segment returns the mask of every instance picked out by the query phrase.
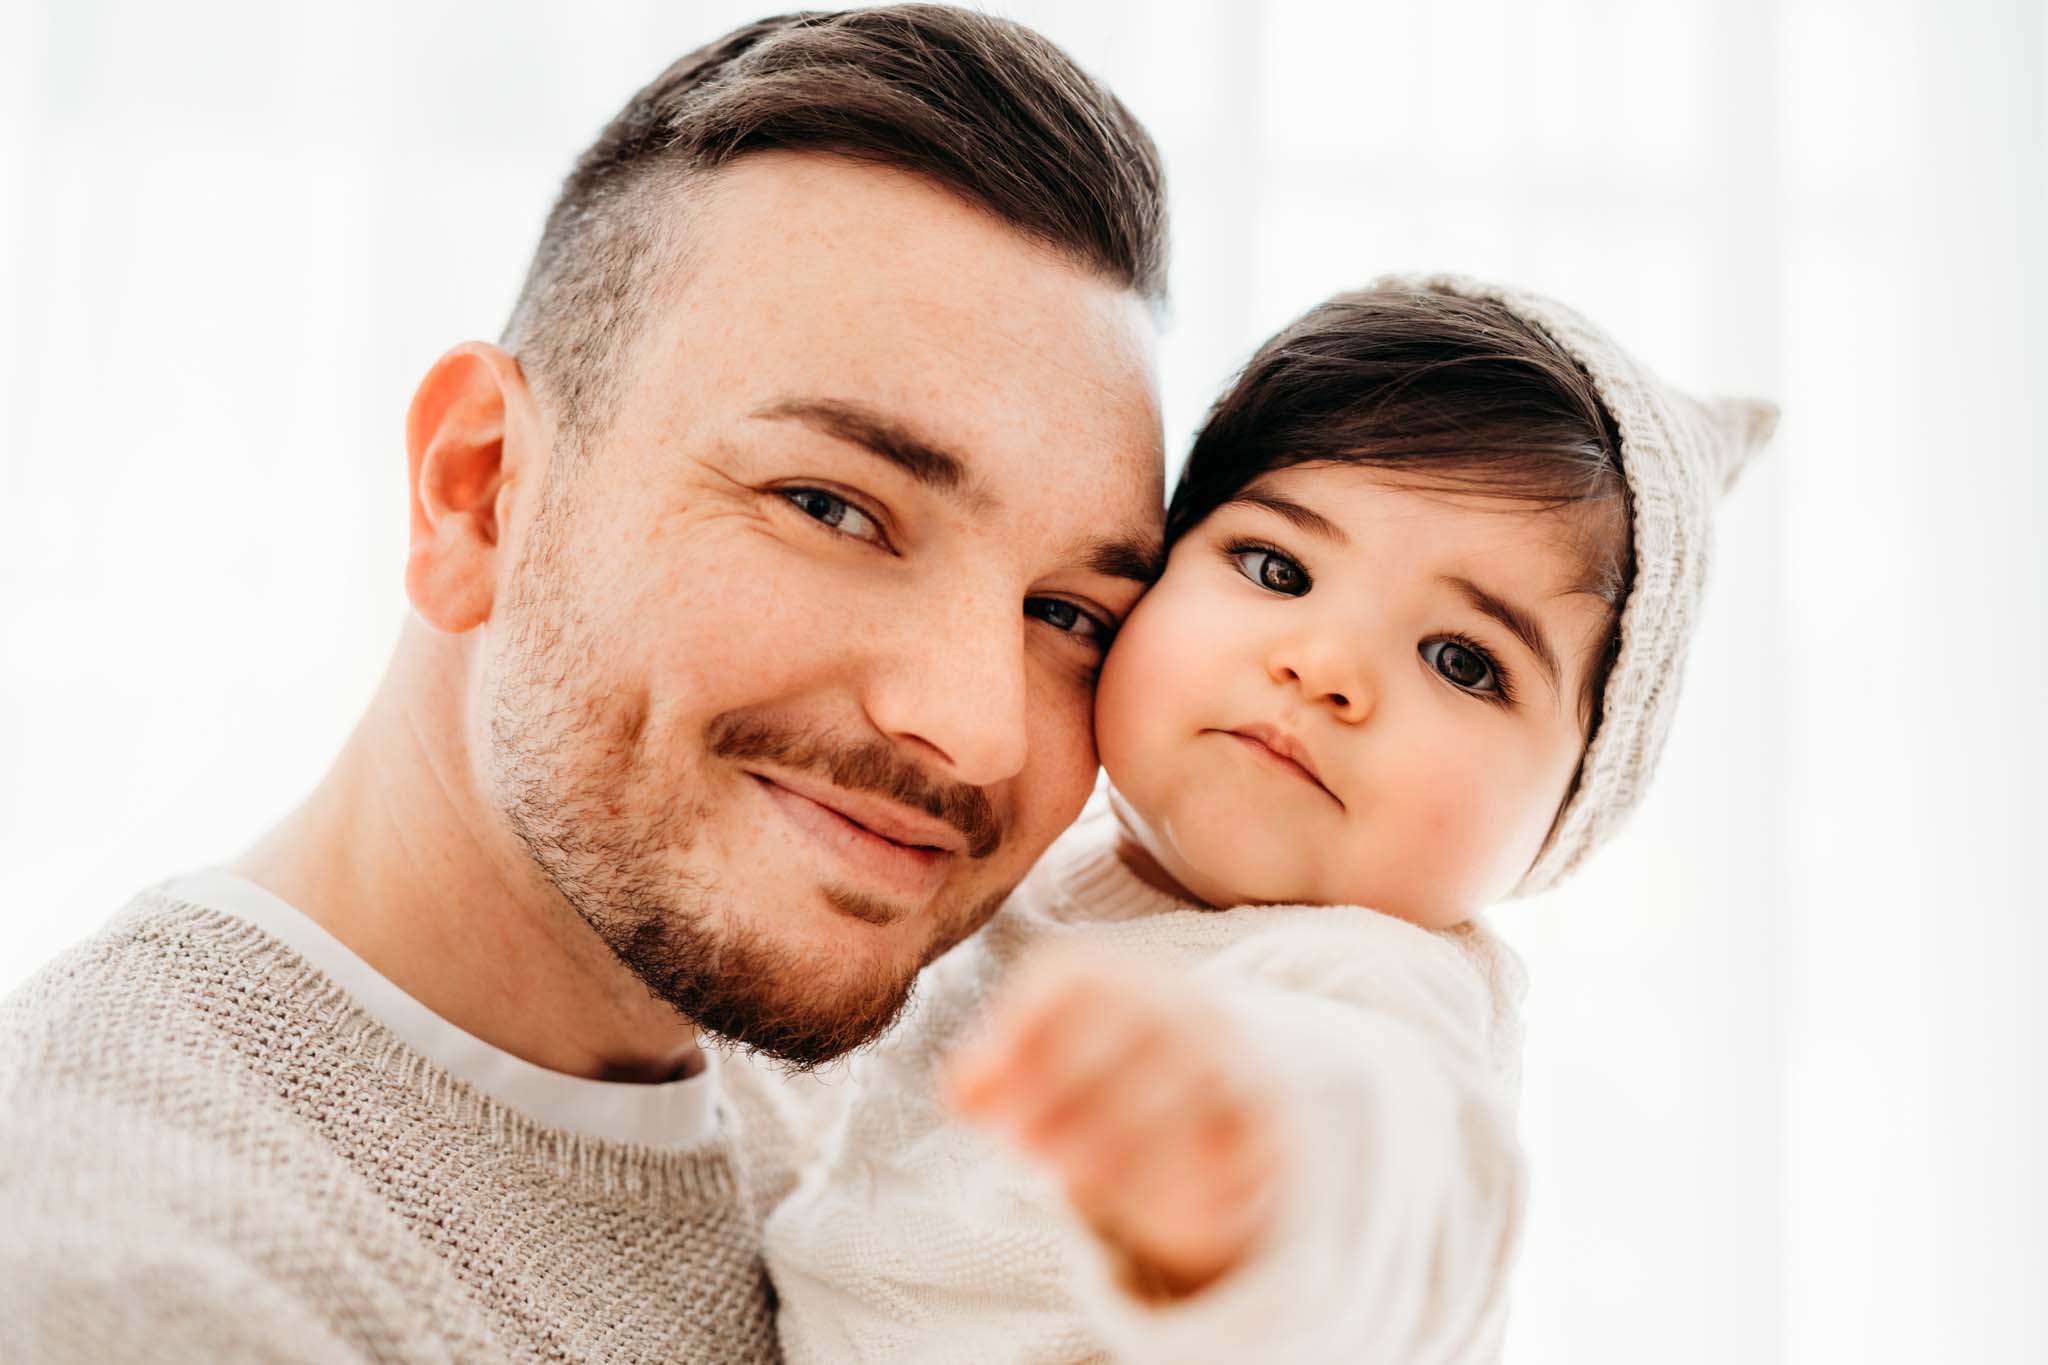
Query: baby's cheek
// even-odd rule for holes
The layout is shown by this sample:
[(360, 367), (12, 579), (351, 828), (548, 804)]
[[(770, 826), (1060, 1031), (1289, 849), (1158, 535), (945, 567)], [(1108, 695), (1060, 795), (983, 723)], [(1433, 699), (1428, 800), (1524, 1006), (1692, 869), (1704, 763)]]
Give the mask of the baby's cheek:
[(1179, 621), (1174, 602), (1156, 592), (1141, 603), (1112, 646), (1101, 673), (1095, 699), (1095, 738), (1101, 760), (1111, 779), (1126, 795), (1135, 797), (1146, 784), (1163, 776), (1161, 768), (1173, 760), (1170, 739), (1188, 726), (1190, 678), (1204, 675), (1188, 656), (1197, 638)]
[(1458, 922), (1482, 909), (1515, 879), (1506, 870), (1514, 858), (1518, 822), (1496, 786), (1451, 772), (1438, 771), (1429, 780), (1416, 784), (1399, 807), (1399, 829), (1394, 838), (1380, 846), (1399, 851), (1387, 873), (1400, 904), (1381, 907), (1432, 927)]
[(1132, 647), (1119, 640), (1105, 664), (1097, 689), (1094, 704), (1094, 737), (1099, 759), (1112, 781), (1129, 796), (1135, 796), (1145, 771), (1147, 714), (1143, 693), (1144, 662)]

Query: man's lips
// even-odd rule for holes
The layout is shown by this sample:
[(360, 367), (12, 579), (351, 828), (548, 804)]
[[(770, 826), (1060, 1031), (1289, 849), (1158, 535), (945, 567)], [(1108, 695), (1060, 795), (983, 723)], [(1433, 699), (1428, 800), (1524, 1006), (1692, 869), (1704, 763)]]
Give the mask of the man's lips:
[(941, 820), (884, 798), (850, 791), (808, 774), (754, 774), (827, 809), (883, 839), (902, 845), (949, 853), (965, 852), (968, 842), (960, 830)]
[(748, 774), (805, 839), (829, 854), (840, 870), (871, 891), (919, 904), (929, 899), (946, 875), (956, 853), (965, 850), (965, 837), (950, 826), (887, 802), (864, 797), (811, 778)]
[(1218, 733), (1241, 744), (1259, 760), (1310, 783), (1341, 806), (1343, 804), (1321, 779), (1315, 768), (1312, 756), (1298, 741), (1271, 726), (1257, 723)]

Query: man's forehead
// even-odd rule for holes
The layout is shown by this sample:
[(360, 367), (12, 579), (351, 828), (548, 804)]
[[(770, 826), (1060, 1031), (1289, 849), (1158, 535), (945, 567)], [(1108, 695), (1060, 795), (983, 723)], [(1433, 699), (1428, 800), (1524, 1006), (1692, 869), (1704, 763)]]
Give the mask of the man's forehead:
[[(990, 365), (1059, 389), (1097, 409), (1141, 405), (1157, 420), (1151, 353), (1157, 324), (1146, 301), (956, 197), (907, 173), (817, 153), (755, 153), (716, 174), (709, 194), (692, 205), (676, 300), (692, 329), (713, 328), (737, 340), (805, 333), (807, 348), (824, 347), (839, 364), (855, 359), (885, 369), (897, 358), (917, 367), (916, 380), (939, 389)], [(807, 355), (785, 351), (774, 358), (801, 362)]]
[(652, 389), (657, 424), (676, 434), (736, 420), (792, 422), (858, 445), (965, 509), (1031, 517), (1049, 548), (1078, 529), (1148, 527), (1160, 514), (1163, 454), (1153, 356), (1155, 319), (1142, 298), (1045, 249), (950, 194), (903, 173), (814, 154), (764, 153), (717, 173), (715, 192), (693, 211), (686, 268), (652, 332), (639, 382)]
[[(706, 277), (738, 276), (771, 286), (795, 272), (812, 282), (820, 275), (836, 275), (846, 296), (893, 293), (941, 298), (974, 283), (999, 292), (1019, 277), (1061, 274), (1093, 279), (1093, 273), (953, 193), (906, 171), (821, 153), (772, 151), (751, 154), (683, 189), (688, 198), (685, 260)], [(967, 279), (946, 278), (953, 269), (983, 265), (991, 255), (1009, 259), (1011, 273)]]

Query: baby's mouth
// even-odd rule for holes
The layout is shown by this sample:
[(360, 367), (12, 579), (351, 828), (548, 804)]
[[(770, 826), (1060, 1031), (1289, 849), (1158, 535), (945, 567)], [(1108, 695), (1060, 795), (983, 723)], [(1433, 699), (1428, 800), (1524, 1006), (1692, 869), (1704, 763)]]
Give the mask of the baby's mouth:
[(1312, 766), (1313, 759), (1300, 744), (1278, 731), (1264, 725), (1253, 725), (1230, 730), (1219, 730), (1214, 732), (1242, 745), (1260, 762), (1282, 772), (1286, 772), (1311, 785), (1342, 807), (1343, 803), (1320, 778)]

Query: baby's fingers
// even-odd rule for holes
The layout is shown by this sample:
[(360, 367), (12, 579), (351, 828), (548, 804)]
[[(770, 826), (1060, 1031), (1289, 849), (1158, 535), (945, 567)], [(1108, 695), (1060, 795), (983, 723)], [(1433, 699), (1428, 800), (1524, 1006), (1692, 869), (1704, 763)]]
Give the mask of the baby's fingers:
[(1048, 1122), (1116, 1068), (1141, 1040), (1132, 1011), (1108, 987), (1100, 968), (1061, 956), (1038, 963), (996, 1007), (987, 1036), (961, 1054), (949, 1069), (948, 1086), (953, 1103), (967, 1115), (1009, 1128), (1027, 1142), (1037, 1139)]
[(1112, 1184), (1127, 1178), (1165, 1146), (1181, 1141), (1191, 1117), (1205, 1106), (1202, 1071), (1178, 1064), (1173, 1050), (1149, 1033), (1137, 1032), (1130, 1047), (1086, 1089), (1075, 1092), (1064, 1106), (1044, 1117), (1031, 1144), (1039, 1154), (1059, 1167), (1079, 1199), (1095, 1186)]

